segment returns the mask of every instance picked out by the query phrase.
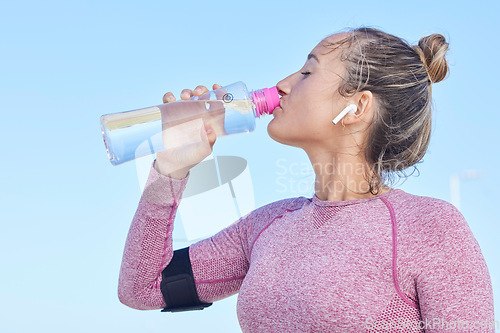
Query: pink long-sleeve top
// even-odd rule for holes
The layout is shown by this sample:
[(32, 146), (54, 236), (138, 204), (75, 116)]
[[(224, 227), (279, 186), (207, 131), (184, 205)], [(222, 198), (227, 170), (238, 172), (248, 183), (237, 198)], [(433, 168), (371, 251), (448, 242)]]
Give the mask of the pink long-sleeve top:
[[(435, 198), (413, 195), (398, 188), (368, 199), (344, 201), (322, 201), (315, 195), (311, 198), (300, 197), (281, 200), (256, 209), (213, 236), (189, 246), (189, 254), (199, 299), (203, 302), (213, 302), (238, 293), (237, 313), (242, 332), (494, 332), (493, 292), (488, 269), (478, 244), (463, 216), (453, 205)], [(172, 236), (174, 217), (189, 176), (179, 180), (159, 174), (151, 165), (150, 173), (127, 237), (120, 274), (118, 293), (121, 302), (135, 309), (159, 309), (166, 306), (160, 290), (161, 273), (173, 257)]]

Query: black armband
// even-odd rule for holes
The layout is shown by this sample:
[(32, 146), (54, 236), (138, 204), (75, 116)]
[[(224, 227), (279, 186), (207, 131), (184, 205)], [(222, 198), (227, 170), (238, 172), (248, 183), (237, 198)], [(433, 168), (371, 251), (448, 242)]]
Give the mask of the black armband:
[(171, 261), (162, 272), (162, 279), (160, 287), (163, 297), (167, 306), (161, 312), (176, 312), (194, 310), (201, 310), (213, 304), (200, 302), (197, 292), (189, 256), (189, 247), (187, 247), (182, 249), (174, 251), (174, 253)]

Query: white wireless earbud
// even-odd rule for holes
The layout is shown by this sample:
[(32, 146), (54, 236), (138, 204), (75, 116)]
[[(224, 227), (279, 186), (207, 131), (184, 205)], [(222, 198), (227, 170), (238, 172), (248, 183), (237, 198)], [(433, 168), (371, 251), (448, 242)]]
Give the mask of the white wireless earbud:
[(331, 121), (335, 124), (336, 124), (348, 113), (352, 113), (354, 114), (357, 110), (357, 106), (354, 104), (350, 104), (334, 119)]

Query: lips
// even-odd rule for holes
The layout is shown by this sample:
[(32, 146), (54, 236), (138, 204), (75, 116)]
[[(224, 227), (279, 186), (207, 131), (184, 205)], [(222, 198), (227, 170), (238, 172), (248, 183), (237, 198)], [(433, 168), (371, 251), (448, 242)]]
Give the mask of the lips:
[(275, 116), (280, 113), (283, 113), (284, 112), (282, 108), (279, 106), (278, 106), (274, 109), (273, 114)]

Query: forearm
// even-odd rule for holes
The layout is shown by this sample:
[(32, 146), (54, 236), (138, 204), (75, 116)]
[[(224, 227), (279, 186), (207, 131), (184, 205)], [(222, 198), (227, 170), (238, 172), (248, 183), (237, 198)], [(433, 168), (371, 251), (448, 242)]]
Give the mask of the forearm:
[(163, 308), (165, 304), (160, 290), (161, 272), (169, 263), (173, 255), (172, 240), (173, 223), (179, 201), (188, 179), (170, 179), (157, 173), (152, 167), (150, 174), (136, 212), (132, 221), (125, 245), (119, 279), (118, 294), (120, 301), (130, 307), (143, 310)]

